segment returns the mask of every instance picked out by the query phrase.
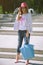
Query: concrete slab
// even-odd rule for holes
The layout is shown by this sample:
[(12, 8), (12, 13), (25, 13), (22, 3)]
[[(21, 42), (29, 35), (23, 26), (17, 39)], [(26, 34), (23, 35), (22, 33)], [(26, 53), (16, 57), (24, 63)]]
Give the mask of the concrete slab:
[[(21, 60), (17, 63), (15, 63), (15, 59), (8, 59), (0, 58), (0, 65), (25, 65), (25, 60)], [(28, 65), (43, 65), (43, 62), (37, 61), (31, 61), (30, 59), (30, 64)]]

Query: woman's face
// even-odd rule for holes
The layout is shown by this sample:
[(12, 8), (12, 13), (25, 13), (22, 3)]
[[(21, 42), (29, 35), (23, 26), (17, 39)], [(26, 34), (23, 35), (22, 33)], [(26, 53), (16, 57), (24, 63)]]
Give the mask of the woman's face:
[(25, 7), (23, 7), (22, 10), (23, 14), (27, 13), (27, 11)]

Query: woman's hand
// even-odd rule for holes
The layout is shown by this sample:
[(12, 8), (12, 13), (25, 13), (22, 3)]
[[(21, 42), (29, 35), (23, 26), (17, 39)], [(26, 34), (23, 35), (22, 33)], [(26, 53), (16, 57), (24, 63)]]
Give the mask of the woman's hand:
[(29, 35), (29, 32), (27, 30), (26, 32), (26, 37), (30, 36)]
[(20, 21), (19, 20), (23, 17), (22, 16), (19, 12), (16, 18), (16, 20)]
[(20, 14), (17, 18), (18, 22), (21, 18)]
[(18, 18), (19, 21), (21, 19), (21, 15), (19, 15)]

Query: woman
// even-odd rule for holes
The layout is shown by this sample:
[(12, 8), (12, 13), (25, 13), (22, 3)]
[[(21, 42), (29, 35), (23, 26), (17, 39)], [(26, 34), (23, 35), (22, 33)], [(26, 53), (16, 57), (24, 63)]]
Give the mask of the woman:
[[(20, 12), (18, 12), (17, 17), (16, 17), (17, 22), (19, 23), (19, 26), (18, 26), (18, 48), (17, 47), (16, 64), (18, 61), (20, 56), (20, 48), (22, 46), (23, 37), (26, 44), (27, 43), (28, 44), (29, 43), (29, 39), (30, 39), (30, 34), (32, 30), (32, 19), (31, 19), (31, 14), (30, 13), (28, 13), (28, 7), (27, 4), (25, 2), (21, 3), (21, 10), (18, 11), (21, 11), (21, 13)], [(26, 61), (26, 65), (28, 65), (29, 64), (29, 60)], [(21, 14), (21, 13), (23, 13)]]

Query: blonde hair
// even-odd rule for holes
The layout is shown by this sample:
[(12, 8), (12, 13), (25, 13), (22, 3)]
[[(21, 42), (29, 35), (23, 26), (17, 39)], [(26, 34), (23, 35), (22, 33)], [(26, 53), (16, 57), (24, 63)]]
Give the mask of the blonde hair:
[(28, 13), (28, 9), (29, 8), (25, 7), (26, 9), (27, 14)]

